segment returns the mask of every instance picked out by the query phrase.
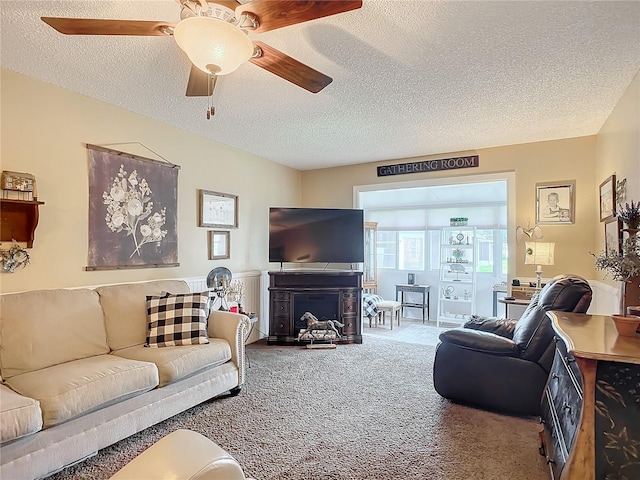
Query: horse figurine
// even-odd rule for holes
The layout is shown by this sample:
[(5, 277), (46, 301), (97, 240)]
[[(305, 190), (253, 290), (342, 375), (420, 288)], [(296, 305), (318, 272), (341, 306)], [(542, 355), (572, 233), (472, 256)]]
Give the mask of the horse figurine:
[(306, 320), (307, 324), (306, 331), (310, 333), (315, 330), (324, 330), (328, 331), (331, 330), (336, 333), (337, 336), (341, 338), (343, 336), (340, 332), (337, 327), (343, 328), (344, 324), (341, 323), (336, 320), (327, 320), (321, 321), (310, 312), (305, 312), (299, 320)]

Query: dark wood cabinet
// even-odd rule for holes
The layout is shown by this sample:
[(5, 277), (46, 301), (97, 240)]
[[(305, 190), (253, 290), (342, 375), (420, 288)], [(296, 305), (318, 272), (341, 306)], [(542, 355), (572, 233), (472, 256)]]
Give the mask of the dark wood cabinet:
[(640, 349), (640, 334), (633, 337), (619, 337), (610, 317), (559, 312), (549, 312), (557, 338), (554, 360), (541, 403), (542, 442), (541, 453), (546, 457), (552, 480), (603, 480), (613, 478), (640, 478), (640, 463), (628, 452), (636, 452), (640, 441)]
[(346, 271), (294, 270), (269, 272), (270, 280), (269, 293), (270, 303), (268, 344), (297, 345), (304, 343), (297, 340), (299, 330), (306, 327), (300, 318), (308, 310), (321, 320), (332, 319), (344, 324), (341, 334), (344, 335), (334, 343), (362, 343), (361, 323), (362, 272)]
[(583, 404), (583, 393), (581, 377), (574, 357), (567, 352), (564, 342), (557, 338), (554, 360), (542, 400), (542, 422), (545, 427), (543, 431), (543, 444), (547, 446), (546, 459), (551, 471), (551, 477), (558, 480), (567, 460), (576, 435), (580, 414)]
[(0, 223), (0, 241), (5, 242), (15, 241), (27, 243), (27, 248), (33, 247), (35, 229), (38, 223), (39, 213), (37, 208), (45, 203), (35, 200), (0, 199), (0, 208), (1, 212)]

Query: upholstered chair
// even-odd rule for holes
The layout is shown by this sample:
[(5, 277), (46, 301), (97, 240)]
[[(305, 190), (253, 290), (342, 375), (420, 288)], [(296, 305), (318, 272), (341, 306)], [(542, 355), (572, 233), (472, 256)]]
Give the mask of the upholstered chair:
[(441, 333), (436, 349), (433, 371), (434, 385), (437, 392), (444, 397), (454, 401), (485, 409), (522, 416), (539, 415), (542, 393), (552, 364), (554, 353), (554, 332), (546, 312), (551, 310), (568, 312), (585, 313), (591, 303), (592, 291), (587, 281), (576, 275), (561, 275), (546, 284), (538, 295), (534, 296), (519, 320), (474, 317), (462, 326)]

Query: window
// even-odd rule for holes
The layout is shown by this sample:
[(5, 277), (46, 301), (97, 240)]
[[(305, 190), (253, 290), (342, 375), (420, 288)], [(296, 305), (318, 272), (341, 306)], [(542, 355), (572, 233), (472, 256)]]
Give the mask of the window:
[(377, 267), (381, 268), (396, 269), (397, 243), (397, 232), (393, 231), (377, 231), (377, 244), (376, 248), (377, 262)]
[(502, 275), (507, 273), (508, 258), (507, 229), (480, 229), (476, 230), (478, 257), (477, 273), (492, 273), (496, 275)]
[(508, 262), (509, 254), (508, 250), (507, 231), (503, 228), (500, 232), (500, 236), (501, 242), (500, 241), (501, 262), (501, 271), (497, 273), (506, 275), (508, 272)]
[(378, 268), (383, 268), (405, 270), (424, 270), (425, 256), (425, 231), (378, 231), (377, 240), (377, 258)]
[(398, 232), (398, 242), (399, 248), (398, 261), (398, 268), (401, 270), (424, 270), (424, 259), (425, 231), (415, 231), (413, 232)]
[(429, 242), (428, 243), (428, 261), (429, 259), (428, 268), (432, 271), (439, 271), (440, 265), (440, 246), (441, 230), (428, 230), (427, 233)]
[(494, 269), (494, 230), (477, 229), (476, 232), (476, 238), (478, 255), (477, 259), (478, 263), (476, 269), (477, 272), (482, 273), (493, 273)]

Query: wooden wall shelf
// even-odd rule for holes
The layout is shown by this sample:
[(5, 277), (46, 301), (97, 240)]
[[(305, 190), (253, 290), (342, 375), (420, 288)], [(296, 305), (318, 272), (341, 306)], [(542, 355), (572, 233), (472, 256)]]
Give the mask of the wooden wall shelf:
[(12, 199), (0, 199), (0, 209), (1, 213), (0, 220), (0, 241), (5, 242), (10, 242), (14, 240), (18, 242), (27, 242), (27, 248), (33, 248), (34, 235), (38, 222), (39, 215), (38, 208), (45, 203), (34, 199), (33, 201)]

